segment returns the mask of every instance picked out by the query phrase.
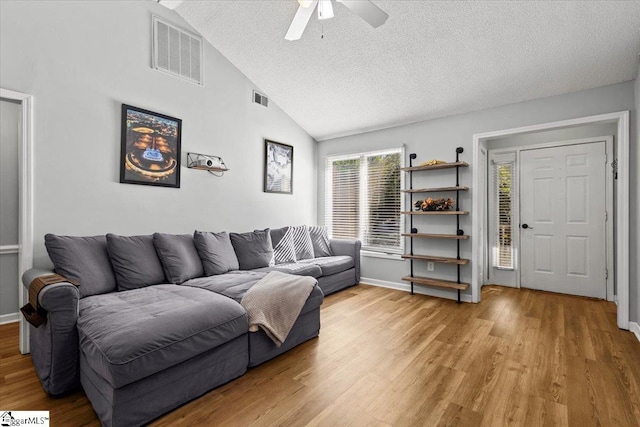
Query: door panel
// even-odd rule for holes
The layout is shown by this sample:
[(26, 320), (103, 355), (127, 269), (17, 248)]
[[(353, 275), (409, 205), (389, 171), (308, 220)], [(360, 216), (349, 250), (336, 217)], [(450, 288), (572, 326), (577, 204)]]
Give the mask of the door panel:
[(528, 228), (520, 228), (521, 248), (521, 287), (600, 298), (606, 297), (605, 179), (605, 141), (592, 143), (521, 151), (521, 169), (520, 224), (527, 224)]

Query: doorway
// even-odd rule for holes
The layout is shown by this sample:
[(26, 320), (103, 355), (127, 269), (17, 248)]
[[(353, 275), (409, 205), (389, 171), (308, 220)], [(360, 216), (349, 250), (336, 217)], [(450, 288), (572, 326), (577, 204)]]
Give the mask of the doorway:
[[(611, 124), (616, 128), (614, 143), (616, 174), (614, 199), (616, 212), (609, 216), (613, 223), (615, 260), (608, 278), (614, 277), (614, 300), (616, 304), (617, 327), (628, 331), (630, 306), (629, 284), (630, 238), (629, 230), (630, 224), (630, 213), (629, 190), (630, 181), (629, 132), (629, 111), (616, 112), (526, 126), (483, 133), (473, 135), (472, 149), (473, 153), (473, 178), (472, 185), (476, 195), (486, 193), (487, 187), (482, 188), (479, 166), (480, 150), (487, 147), (487, 141), (498, 138), (529, 135), (539, 132), (570, 129), (581, 126)], [(487, 239), (473, 239), (472, 244), (472, 259), (478, 261), (472, 263), (472, 302), (481, 302), (481, 287), (486, 277), (480, 265), (488, 249)], [(481, 209), (481, 197), (474, 196), (472, 202), (472, 235), (477, 236), (483, 235), (482, 230), (487, 228), (488, 218), (487, 211)], [(489, 268), (484, 268), (485, 273)]]
[(19, 161), (18, 157), (19, 139), (20, 111), (21, 107), (19, 102), (0, 98), (0, 200), (3, 200), (0, 204), (0, 269), (3, 273), (0, 277), (0, 324), (15, 322), (19, 320), (18, 286), (19, 282), (19, 254), (20, 250), (18, 233), (19, 223), (19, 194), (18, 169)]
[[(517, 288), (521, 287), (614, 300), (613, 231), (613, 175), (611, 167), (614, 157), (612, 136), (546, 143), (540, 142), (533, 144), (490, 149), (488, 161), (488, 240), (488, 273), (483, 282)], [(611, 130), (611, 127), (597, 127), (596, 131)]]
[[(12, 90), (0, 88), (0, 100), (18, 105), (17, 155), (17, 245), (12, 245), (17, 252), (18, 263), (17, 276), (17, 281), (14, 285), (16, 290), (18, 304), (16, 308), (24, 305), (28, 299), (27, 291), (21, 286), (20, 279), (23, 273), (33, 267), (33, 180), (32, 157), (33, 135), (33, 96)], [(29, 352), (28, 337), (28, 325), (21, 316), (16, 315), (20, 323), (20, 351), (24, 354)]]

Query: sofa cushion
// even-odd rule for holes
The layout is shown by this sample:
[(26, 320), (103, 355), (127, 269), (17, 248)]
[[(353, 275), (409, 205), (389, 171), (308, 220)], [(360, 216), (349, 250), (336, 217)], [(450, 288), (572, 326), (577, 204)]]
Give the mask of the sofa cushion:
[(187, 286), (159, 285), (122, 292), (93, 296), (81, 300), (79, 318), (77, 323), (81, 349), (92, 369), (114, 387), (118, 388), (168, 368), (221, 345), (247, 332), (248, 324), (246, 312), (239, 304), (228, 298), (212, 292)]
[(194, 231), (194, 243), (198, 253), (202, 261), (205, 275), (208, 276), (223, 274), (233, 270), (239, 270), (239, 263), (229, 236), (226, 232), (215, 233)]
[[(196, 278), (184, 283), (183, 286), (192, 286), (221, 294), (234, 300), (239, 303), (245, 294), (255, 283), (266, 275), (267, 271), (235, 271), (227, 273), (223, 275), (199, 278)], [(312, 291), (301, 311), (301, 315), (319, 307), (323, 301), (324, 295), (319, 287), (316, 285)]]
[(106, 235), (108, 252), (115, 273), (117, 285), (119, 291), (128, 290), (167, 282), (162, 266), (155, 249), (152, 235), (132, 236), (121, 236), (110, 233)]
[(291, 227), (284, 227), (277, 229), (270, 229), (270, 235), (272, 240), (272, 244), (274, 252), (274, 261), (276, 265), (281, 264), (295, 262), (296, 260), (296, 255)]
[(253, 232), (241, 233), (230, 233), (230, 238), (239, 262), (239, 266), (241, 270), (249, 270), (269, 266), (273, 258), (273, 248), (269, 229), (257, 230)]
[(322, 272), (322, 276), (327, 276), (339, 273), (350, 269), (354, 267), (355, 263), (352, 257), (348, 256), (332, 256), (326, 257), (317, 258), (310, 260), (305, 260), (301, 263), (309, 263), (314, 265), (319, 266)]
[(290, 227), (292, 234), (295, 249), (296, 253), (296, 260), (310, 259), (314, 258), (313, 247), (308, 228), (305, 224), (300, 226)]
[(180, 284), (187, 280), (196, 277), (200, 277), (204, 275), (204, 268), (193, 241), (193, 236), (189, 234), (178, 235), (159, 233), (154, 233), (153, 237), (153, 241), (167, 279), (170, 283)]
[(267, 273), (271, 271), (278, 271), (294, 275), (309, 276), (316, 278), (322, 277), (322, 272), (320, 267), (310, 262), (295, 262), (293, 263), (280, 264), (273, 266), (271, 266), (253, 270), (254, 271), (263, 272)]
[(55, 272), (79, 284), (80, 298), (88, 296), (116, 291), (116, 280), (110, 260), (107, 248), (107, 241), (105, 236), (78, 237), (74, 236), (60, 236), (48, 233), (45, 237), (45, 246), (50, 258), (54, 265)]
[(331, 250), (330, 245), (327, 228), (323, 226), (310, 226), (308, 228), (313, 247), (314, 257), (326, 257), (334, 255)]

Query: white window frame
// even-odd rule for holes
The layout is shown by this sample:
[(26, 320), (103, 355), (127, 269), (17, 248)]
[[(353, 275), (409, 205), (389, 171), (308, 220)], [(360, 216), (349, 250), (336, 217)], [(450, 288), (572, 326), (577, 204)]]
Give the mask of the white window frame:
[[(332, 177), (333, 175), (333, 163), (337, 161), (353, 159), (360, 159), (360, 183), (367, 182), (367, 171), (368, 165), (365, 159), (370, 156), (399, 153), (400, 159), (400, 167), (405, 167), (405, 149), (403, 145), (399, 147), (331, 156), (325, 157), (325, 206), (324, 223), (328, 230), (330, 238), (333, 235), (332, 231), (333, 217), (331, 208), (333, 195)], [(404, 215), (400, 214), (399, 217), (400, 222), (398, 231), (399, 245), (397, 248), (383, 248), (365, 245), (364, 231), (368, 223), (369, 204), (365, 202), (368, 200), (368, 185), (360, 185), (359, 221), (361, 225), (358, 232), (358, 239), (362, 241), (362, 250), (372, 252), (386, 254), (404, 254), (404, 240), (402, 236), (405, 226), (405, 220)], [(400, 192), (400, 212), (405, 211), (405, 196)], [(400, 189), (405, 188), (405, 174), (400, 171)]]

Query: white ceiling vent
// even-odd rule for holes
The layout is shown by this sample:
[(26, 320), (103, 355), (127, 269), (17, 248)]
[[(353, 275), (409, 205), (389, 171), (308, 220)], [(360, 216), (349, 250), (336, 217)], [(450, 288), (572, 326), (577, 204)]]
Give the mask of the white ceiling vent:
[(152, 68), (171, 74), (199, 85), (203, 85), (203, 44), (202, 37), (195, 35), (166, 22), (153, 15), (153, 35)]
[(269, 99), (265, 96), (255, 91), (253, 91), (253, 102), (259, 104), (263, 106), (268, 107), (268, 105)]

